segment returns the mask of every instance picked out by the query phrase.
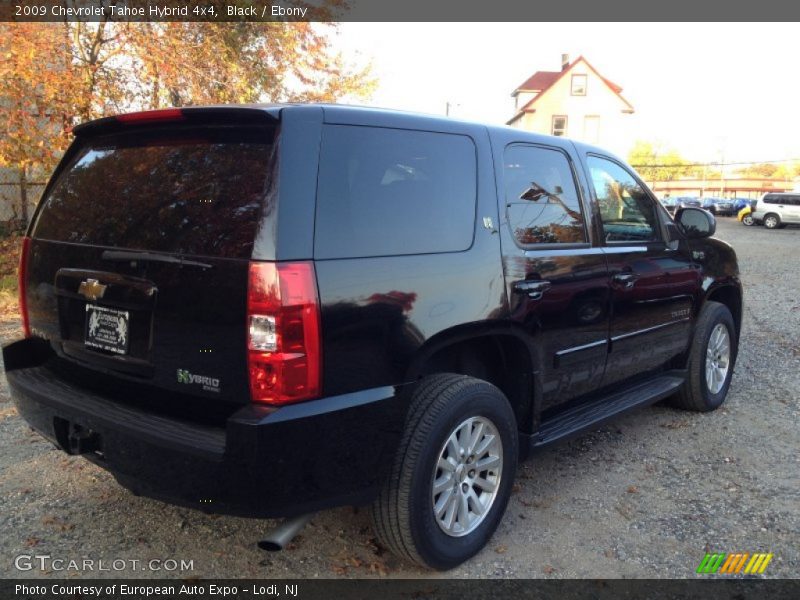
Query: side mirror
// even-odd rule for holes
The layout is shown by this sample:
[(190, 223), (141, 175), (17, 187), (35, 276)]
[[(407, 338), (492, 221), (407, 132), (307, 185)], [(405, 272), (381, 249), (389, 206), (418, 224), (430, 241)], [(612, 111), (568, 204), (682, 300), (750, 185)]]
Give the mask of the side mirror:
[(679, 224), (686, 235), (690, 238), (698, 239), (712, 236), (715, 232), (716, 228), (716, 221), (714, 216), (709, 212), (703, 209), (692, 207), (686, 207), (678, 210), (675, 221)]

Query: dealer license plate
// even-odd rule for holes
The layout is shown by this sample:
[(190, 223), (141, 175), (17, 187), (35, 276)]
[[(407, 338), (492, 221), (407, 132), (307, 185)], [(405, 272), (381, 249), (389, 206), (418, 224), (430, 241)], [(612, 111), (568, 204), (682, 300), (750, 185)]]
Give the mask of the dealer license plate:
[(91, 304), (86, 304), (86, 324), (84, 342), (87, 347), (100, 349), (119, 354), (127, 354), (129, 345), (129, 313), (125, 311), (115, 310)]

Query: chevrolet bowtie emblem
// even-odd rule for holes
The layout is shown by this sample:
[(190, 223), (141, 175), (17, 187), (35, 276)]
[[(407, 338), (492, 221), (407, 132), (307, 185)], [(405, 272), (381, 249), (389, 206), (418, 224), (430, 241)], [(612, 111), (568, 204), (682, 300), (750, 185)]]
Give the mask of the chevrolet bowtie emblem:
[(84, 296), (87, 300), (94, 301), (103, 297), (107, 287), (106, 285), (99, 283), (99, 281), (95, 279), (88, 279), (85, 281), (81, 282), (78, 291), (78, 293)]

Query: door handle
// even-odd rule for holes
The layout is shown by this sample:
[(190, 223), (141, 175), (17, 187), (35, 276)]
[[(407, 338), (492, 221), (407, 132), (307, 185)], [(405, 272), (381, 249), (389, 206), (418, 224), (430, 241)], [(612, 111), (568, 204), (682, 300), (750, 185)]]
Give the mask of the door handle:
[(523, 280), (515, 282), (514, 287), (514, 292), (527, 294), (532, 299), (540, 299), (545, 291), (547, 291), (552, 285), (550, 281), (542, 280)]
[(627, 272), (618, 273), (612, 276), (612, 280), (623, 285), (624, 289), (629, 289), (633, 287), (636, 281), (639, 277), (639, 275), (635, 273), (625, 271)]

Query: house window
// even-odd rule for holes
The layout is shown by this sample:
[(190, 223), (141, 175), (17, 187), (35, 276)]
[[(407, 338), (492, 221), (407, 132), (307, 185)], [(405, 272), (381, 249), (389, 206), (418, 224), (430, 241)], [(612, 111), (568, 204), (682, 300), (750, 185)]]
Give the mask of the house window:
[(552, 116), (552, 135), (557, 136), (565, 136), (567, 128), (567, 116)]
[(585, 96), (587, 87), (587, 75), (583, 74), (573, 74), (571, 81), (571, 95), (576, 96)]

